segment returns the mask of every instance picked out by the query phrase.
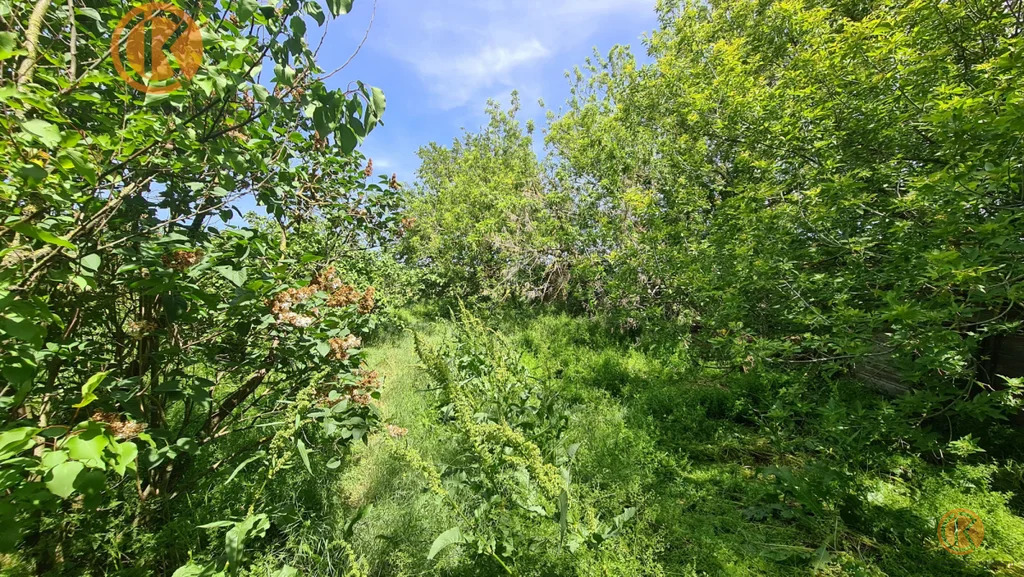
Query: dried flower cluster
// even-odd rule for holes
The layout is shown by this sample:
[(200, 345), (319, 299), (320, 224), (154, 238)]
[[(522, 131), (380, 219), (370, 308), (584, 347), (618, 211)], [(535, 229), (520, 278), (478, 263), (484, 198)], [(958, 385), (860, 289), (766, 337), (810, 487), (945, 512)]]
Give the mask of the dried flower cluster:
[(362, 296), (357, 289), (349, 285), (343, 285), (331, 294), (327, 302), (327, 306), (338, 308), (348, 306), (357, 303)]
[(326, 303), (328, 307), (339, 308), (356, 304), (360, 314), (367, 314), (372, 311), (375, 305), (375, 289), (371, 286), (362, 294), (354, 287), (343, 283), (339, 277), (336, 269), (332, 266), (315, 275), (310, 285), (302, 288), (288, 288), (266, 302), (279, 323), (284, 323), (299, 327), (307, 327), (312, 325), (320, 314), (315, 308), (311, 311), (313, 316), (296, 312), (296, 307), (307, 300), (319, 291), (330, 293)]
[(140, 340), (157, 330), (157, 325), (151, 321), (128, 321), (124, 332), (131, 338), (135, 340)]
[(397, 174), (393, 173), (389, 182), (389, 188), (393, 191), (398, 191), (402, 188), (397, 178)]
[(337, 290), (343, 286), (342, 282), (338, 277), (336, 268), (334, 266), (330, 266), (316, 275), (313, 280), (311, 286), (317, 286), (321, 290), (328, 292)]
[(349, 399), (352, 403), (363, 406), (366, 406), (370, 404), (373, 398), (367, 393), (363, 393), (356, 390), (352, 390), (349, 394)]
[(318, 287), (314, 284), (299, 289), (291, 288), (279, 293), (268, 303), (278, 322), (289, 324), (302, 328), (311, 326), (316, 319), (307, 315), (298, 314), (292, 310), (296, 305), (300, 304), (317, 292)]
[[(337, 383), (331, 382), (322, 383), (318, 401), (321, 406), (332, 406), (342, 401), (347, 401), (356, 405), (365, 406), (369, 405), (373, 399), (373, 393), (380, 390), (382, 386), (377, 372), (364, 369), (357, 369), (353, 374), (359, 379), (356, 383), (345, 387), (339, 398), (332, 400), (330, 396), (330, 390), (335, 387)], [(356, 337), (350, 336), (343, 339), (332, 339), (332, 352), (336, 348), (343, 351), (347, 348), (354, 348), (360, 346), (362, 342)], [(335, 340), (340, 342), (335, 344)]]
[(101, 422), (107, 425), (116, 438), (121, 439), (131, 439), (136, 437), (147, 428), (148, 424), (131, 421), (121, 421), (119, 414), (108, 412), (96, 412), (89, 419), (96, 422)]
[(359, 314), (369, 314), (373, 309), (375, 305), (374, 297), (375, 295), (375, 288), (371, 286), (367, 288), (367, 289), (360, 299), (357, 308)]
[(181, 272), (199, 263), (204, 255), (202, 250), (197, 249), (193, 251), (183, 250), (176, 250), (162, 256), (161, 259), (164, 265), (173, 270)]
[(362, 344), (361, 340), (357, 337), (353, 335), (349, 335), (344, 338), (332, 338), (329, 342), (331, 350), (329, 357), (335, 360), (343, 361), (349, 358), (348, 349), (359, 348)]
[(390, 437), (396, 439), (404, 437), (408, 434), (408, 429), (391, 424), (387, 424), (387, 432)]
[(411, 229), (415, 226), (416, 220), (415, 218), (408, 217), (406, 218), (402, 218), (400, 224), (403, 231), (407, 231)]
[(359, 388), (371, 390), (377, 390), (381, 388), (381, 386), (378, 380), (380, 375), (375, 371), (370, 371), (359, 369), (361, 370), (356, 371), (356, 375), (360, 377), (360, 379), (357, 385)]
[(367, 405), (372, 401), (371, 393), (380, 390), (381, 386), (378, 373), (371, 370), (360, 369), (354, 372), (360, 378), (355, 386), (348, 390), (349, 398), (353, 403), (361, 405)]
[(368, 162), (364, 170), (364, 174), (366, 178), (370, 178), (373, 174), (373, 160), (368, 158)]

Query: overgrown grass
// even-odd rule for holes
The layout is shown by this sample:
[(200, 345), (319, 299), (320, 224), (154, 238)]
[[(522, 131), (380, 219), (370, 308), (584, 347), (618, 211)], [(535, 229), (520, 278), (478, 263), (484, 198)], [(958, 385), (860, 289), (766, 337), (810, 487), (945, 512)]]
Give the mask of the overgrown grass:
[[(512, 319), (492, 318), (488, 323), (502, 333), (533, 377), (555, 392), (567, 422), (561, 442), (580, 445), (572, 466), (573, 506), (578, 510), (610, 516), (630, 506), (638, 512), (612, 540), (571, 554), (561, 551), (557, 539), (546, 541), (541, 527), (522, 526), (524, 543), (535, 530), (535, 542), (551, 550), (531, 554), (513, 570), (522, 575), (1018, 575), (1024, 543), (1024, 523), (1009, 494), (993, 490), (993, 479), (1013, 478), (1016, 470), (976, 461), (943, 466), (906, 451), (889, 434), (885, 420), (887, 400), (871, 396), (853, 382), (821, 381), (818, 375), (761, 370), (733, 374), (700, 367), (691, 361), (684, 343), (626, 343), (591, 321), (560, 315), (518, 316)], [(427, 490), (423, 477), (406, 463), (403, 447), (411, 448), (441, 471), (461, 457), (451, 424), (439, 417), (432, 382), (420, 368), (410, 333), (374, 346), (369, 359), (388, 378), (381, 404), (388, 421), (410, 429), (397, 443), (380, 439), (357, 451), (341, 483), (341, 494), (350, 511), (373, 505), (354, 527), (351, 544), (365, 558), (369, 575), (490, 575), (496, 569), (482, 565), (467, 547), (451, 547), (432, 561), (426, 554), (436, 536), (459, 523), (452, 511)], [(986, 538), (979, 552), (957, 558), (938, 547), (935, 522), (945, 511), (962, 507), (976, 511), (985, 521)], [(451, 338), (444, 323), (410, 325), (434, 345)], [(554, 455), (554, 447), (540, 446), (545, 455)]]

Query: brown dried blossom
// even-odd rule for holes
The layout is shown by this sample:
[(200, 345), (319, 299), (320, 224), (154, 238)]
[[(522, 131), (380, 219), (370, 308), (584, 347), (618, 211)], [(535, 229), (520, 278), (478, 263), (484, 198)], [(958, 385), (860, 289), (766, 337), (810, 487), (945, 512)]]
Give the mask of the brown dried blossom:
[(375, 293), (375, 288), (371, 286), (367, 288), (365, 292), (360, 299), (357, 308), (359, 314), (369, 314), (374, 309), (375, 303), (374, 299)]
[(359, 348), (362, 344), (361, 340), (353, 335), (348, 335), (347, 337), (341, 338), (333, 338), (329, 340), (330, 350), (329, 358), (336, 360), (343, 361), (349, 358), (348, 349)]
[(317, 285), (310, 285), (302, 288), (289, 288), (279, 293), (267, 303), (278, 322), (289, 324), (298, 327), (308, 327), (316, 320), (312, 317), (292, 312), (293, 307), (300, 304), (317, 292)]
[(338, 308), (348, 306), (354, 304), (360, 300), (361, 295), (357, 289), (349, 285), (342, 285), (333, 293), (328, 297), (327, 306)]
[(362, 389), (367, 390), (378, 390), (381, 386), (378, 380), (379, 376), (376, 371), (359, 369), (361, 370), (356, 371), (356, 375), (360, 377), (357, 386)]
[(107, 425), (116, 438), (121, 439), (131, 439), (136, 437), (149, 426), (144, 423), (140, 423), (133, 421), (122, 421), (118, 414), (110, 412), (96, 412), (89, 419), (96, 422), (101, 422)]
[(310, 316), (289, 312), (285, 312), (277, 315), (278, 322), (291, 325), (300, 328), (307, 328), (311, 326), (315, 323), (316, 319)]
[(317, 286), (321, 290), (328, 292), (337, 290), (344, 285), (338, 277), (336, 268), (334, 266), (330, 266), (316, 275), (313, 280), (311, 286)]
[(350, 401), (354, 403), (359, 405), (366, 406), (370, 404), (372, 400), (371, 396), (367, 394), (352, 392), (350, 396)]
[(396, 439), (404, 437), (408, 434), (408, 429), (391, 424), (387, 424), (387, 432), (390, 437)]
[(373, 159), (369, 159), (365, 168), (363, 172), (366, 178), (370, 178), (373, 174)]
[(197, 249), (193, 251), (183, 250), (176, 250), (162, 256), (161, 259), (164, 265), (172, 269), (180, 272), (184, 271), (200, 262), (204, 254), (202, 250)]
[(397, 178), (397, 174), (393, 173), (389, 182), (389, 188), (393, 191), (398, 191), (402, 188)]

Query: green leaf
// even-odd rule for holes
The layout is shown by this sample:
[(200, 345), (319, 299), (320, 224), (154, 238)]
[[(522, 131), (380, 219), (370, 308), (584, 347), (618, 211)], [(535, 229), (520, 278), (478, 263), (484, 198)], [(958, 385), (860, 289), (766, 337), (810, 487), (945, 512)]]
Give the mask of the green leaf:
[(336, 133), (336, 138), (338, 138), (344, 154), (350, 154), (355, 149), (358, 144), (358, 140), (356, 135), (352, 128), (346, 125), (338, 126)]
[(145, 106), (149, 106), (160, 103), (170, 98), (170, 93), (164, 92), (148, 92), (145, 96), (143, 104)]
[(65, 447), (68, 451), (71, 458), (76, 460), (89, 462), (97, 466), (104, 466), (103, 459), (103, 451), (109, 443), (107, 438), (101, 433), (94, 430), (88, 430), (71, 438), (66, 442)]
[(322, 26), (326, 22), (326, 17), (319, 3), (315, 1), (310, 1), (305, 4), (306, 13), (317, 22), (318, 26)]
[(33, 447), (35, 443), (32, 439), (40, 430), (34, 427), (21, 427), (0, 433), (0, 459), (5, 459)]
[(378, 119), (382, 117), (386, 107), (386, 97), (383, 91), (376, 87), (371, 87), (371, 104), (375, 115)]
[(171, 577), (222, 577), (225, 573), (218, 571), (210, 566), (205, 566), (190, 562), (176, 570)]
[[(14, 338), (29, 343), (38, 343), (42, 340), (41, 338), (45, 333), (45, 327), (40, 326), (31, 319), (21, 317), (16, 314), (7, 314), (0, 318), (0, 330)], [(18, 359), (23, 360), (33, 365), (30, 358)]]
[(4, 363), (0, 370), (0, 374), (11, 383), (19, 386), (24, 385), (26, 395), (37, 370), (37, 366), (31, 359), (25, 358), (15, 358), (13, 359), (4, 359)]
[(41, 183), (49, 174), (47, 170), (33, 163), (30, 163), (18, 168), (17, 175), (22, 178), (25, 182), (31, 186)]
[(96, 271), (100, 266), (102, 261), (100, 255), (96, 254), (89, 254), (82, 258), (80, 262), (83, 268), (92, 271)]
[(459, 527), (454, 527), (446, 531), (436, 538), (431, 547), (427, 556), (428, 560), (432, 560), (438, 553), (447, 547), (454, 544), (465, 543), (467, 540)]
[(62, 498), (66, 498), (70, 496), (74, 490), (74, 482), (84, 468), (84, 464), (77, 461), (68, 461), (57, 465), (50, 470), (44, 477), (44, 484), (50, 492)]
[(304, 20), (299, 16), (295, 16), (290, 19), (289, 24), (293, 37), (300, 39), (303, 38), (306, 32), (306, 25)]
[(106, 476), (102, 471), (96, 470), (85, 470), (75, 479), (74, 488), (83, 494), (84, 498), (84, 505), (91, 508), (99, 506), (102, 502), (102, 494), (106, 486)]
[(232, 521), (224, 520), (212, 522), (198, 526), (198, 528), (208, 529), (217, 528), (221, 528), (225, 527), (234, 526), (236, 523)]
[(298, 570), (290, 566), (286, 565), (276, 572), (274, 573), (272, 577), (298, 577), (299, 575)]
[(248, 21), (259, 7), (259, 2), (256, 0), (239, 0), (237, 9), (236, 10), (236, 14), (239, 20), (243, 22)]
[(0, 32), (0, 61), (5, 60), (17, 54), (17, 36), (12, 32)]
[(353, 6), (353, 0), (327, 0), (329, 10), (334, 17), (349, 13)]
[(243, 558), (244, 546), (251, 536), (262, 537), (270, 525), (267, 517), (264, 513), (254, 516), (250, 516), (235, 525), (225, 536), (225, 546), (228, 563), (228, 569), (231, 574), (236, 574)]
[(69, 457), (66, 451), (46, 451), (40, 459), (40, 469), (47, 470), (51, 469), (56, 466), (67, 461)]
[(98, 22), (103, 22), (102, 18), (97, 10), (93, 8), (85, 7), (75, 9), (78, 14), (92, 19)]
[(11, 227), (16, 231), (31, 238), (72, 250), (77, 250), (77, 246), (62, 238), (58, 237), (47, 231), (37, 228), (26, 223), (19, 223)]
[(25, 131), (34, 136), (43, 144), (47, 147), (54, 148), (60, 144), (60, 131), (57, 126), (41, 119), (32, 119), (22, 123), (22, 127)]
[(309, 459), (309, 451), (306, 446), (302, 439), (296, 439), (296, 447), (301, 459), (307, 470), (311, 475), (312, 473), (311, 465)]
[(567, 533), (568, 492), (564, 489), (560, 493), (558, 500), (559, 515), (560, 535), (560, 542), (564, 543)]
[(331, 134), (332, 130), (332, 122), (329, 116), (330, 111), (327, 106), (321, 105), (315, 108), (312, 115), (315, 129), (321, 137), (325, 137)]
[(319, 342), (316, 346), (316, 350), (320, 357), (326, 357), (330, 352), (331, 348), (329, 342)]
[(226, 485), (230, 483), (244, 467), (250, 463), (266, 456), (266, 453), (261, 451), (254, 456), (247, 459), (240, 464), (236, 467), (228, 478), (224, 483)]
[(115, 445), (117, 456), (113, 469), (120, 475), (124, 475), (128, 469), (135, 470), (136, 466), (135, 460), (138, 454), (138, 448), (132, 441), (126, 441)]
[(83, 408), (99, 398), (94, 393), (95, 390), (103, 381), (109, 375), (110, 371), (105, 371), (93, 375), (82, 387), (82, 401), (72, 406), (75, 408)]
[(219, 266), (214, 268), (220, 275), (240, 288), (246, 281), (247, 279), (247, 274), (245, 270), (236, 270), (229, 266)]
[(830, 554), (827, 549), (826, 545), (822, 545), (812, 554), (811, 561), (812, 567), (817, 571), (821, 571), (827, 568), (832, 559)]
[(636, 507), (628, 507), (624, 509), (623, 513), (617, 516), (612, 520), (617, 527), (621, 527), (624, 523), (628, 521), (634, 517), (636, 513)]
[(63, 154), (67, 156), (71, 161), (72, 165), (77, 173), (81, 176), (91, 185), (95, 185), (97, 181), (97, 173), (95, 167), (90, 163), (76, 150), (65, 150)]
[(193, 80), (194, 84), (200, 87), (206, 96), (210, 96), (213, 94), (215, 87), (213, 78), (207, 75), (203, 75), (194, 77)]

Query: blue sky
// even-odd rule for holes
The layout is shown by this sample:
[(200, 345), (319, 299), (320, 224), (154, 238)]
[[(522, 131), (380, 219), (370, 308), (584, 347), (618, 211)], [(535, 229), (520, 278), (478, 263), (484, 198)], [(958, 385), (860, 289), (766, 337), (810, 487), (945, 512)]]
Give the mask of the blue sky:
[[(418, 164), (415, 150), (432, 140), (446, 145), (464, 129), (474, 130), (484, 123), (484, 107), (488, 97), (507, 102), (510, 91), (518, 88), (523, 106), (523, 119), (533, 118), (543, 127), (543, 112), (536, 103), (540, 97), (556, 112), (569, 94), (565, 72), (580, 64), (597, 48), (604, 55), (614, 44), (627, 44), (642, 53), (641, 37), (655, 27), (654, 0), (443, 0), (379, 0), (372, 29), (362, 51), (349, 67), (328, 81), (335, 88), (357, 79), (385, 90), (388, 102), (384, 123), (369, 136), (362, 151), (373, 160), (379, 173), (397, 172), (401, 180), (412, 181)], [(324, 70), (331, 70), (345, 62), (363, 37), (373, 8), (373, 0), (356, 0), (353, 12), (331, 22), (319, 59)], [(316, 43), (319, 32), (311, 27), (311, 41)]]

